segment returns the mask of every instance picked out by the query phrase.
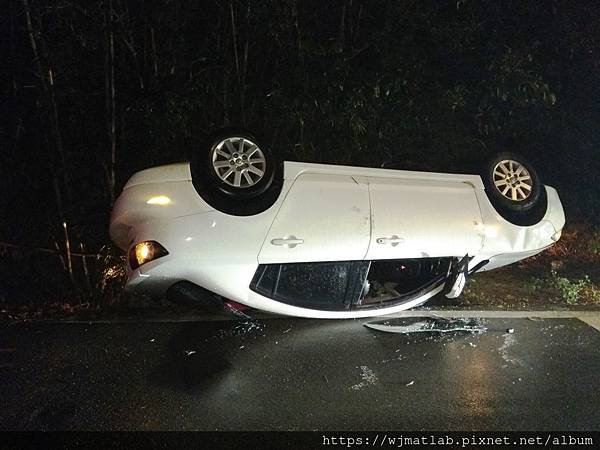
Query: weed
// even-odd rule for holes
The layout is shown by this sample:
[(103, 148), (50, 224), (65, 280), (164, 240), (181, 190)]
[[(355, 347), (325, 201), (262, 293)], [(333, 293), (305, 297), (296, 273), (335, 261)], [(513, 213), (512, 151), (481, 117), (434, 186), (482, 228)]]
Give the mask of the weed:
[(600, 255), (600, 230), (595, 230), (591, 235), (588, 241), (587, 242), (587, 250), (591, 253), (595, 255)]
[(528, 294), (533, 295), (539, 294), (543, 289), (546, 285), (546, 280), (541, 278), (536, 278), (532, 277), (528, 282), (526, 285), (526, 290)]
[(559, 276), (555, 271), (552, 271), (551, 282), (553, 286), (557, 291), (562, 299), (569, 305), (576, 304), (579, 300), (582, 289), (589, 285), (590, 281), (587, 275), (582, 279), (572, 281), (568, 278)]
[(530, 294), (535, 295), (544, 292), (551, 293), (555, 293), (561, 300), (570, 305), (578, 304), (584, 297), (590, 299), (595, 303), (600, 303), (600, 289), (592, 283), (588, 275), (586, 275), (582, 278), (573, 280), (559, 275), (556, 271), (552, 270), (550, 276), (545, 278), (532, 278), (528, 284), (527, 289)]

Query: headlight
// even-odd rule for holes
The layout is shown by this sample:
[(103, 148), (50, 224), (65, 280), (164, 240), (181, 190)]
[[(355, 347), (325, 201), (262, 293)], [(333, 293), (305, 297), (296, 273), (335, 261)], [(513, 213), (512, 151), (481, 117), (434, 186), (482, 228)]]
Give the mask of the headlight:
[(165, 248), (156, 241), (144, 241), (137, 244), (129, 250), (129, 262), (132, 269), (136, 269), (140, 266), (148, 262), (152, 261), (169, 254)]

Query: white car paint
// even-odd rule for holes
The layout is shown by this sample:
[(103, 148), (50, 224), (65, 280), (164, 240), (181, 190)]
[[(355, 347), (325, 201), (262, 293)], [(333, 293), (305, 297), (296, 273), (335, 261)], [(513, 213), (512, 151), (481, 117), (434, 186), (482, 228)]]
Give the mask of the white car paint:
[(408, 179), (401, 176), (397, 178), (368, 177), (371, 202), (372, 232), (371, 243), (366, 260), (435, 257), (442, 257), (456, 254), (456, 249), (461, 249), (463, 254), (475, 255), (481, 251), (483, 240), (474, 226), (482, 221), (480, 210), (473, 185), (460, 180), (450, 180)]
[[(285, 162), (282, 191), (275, 203), (263, 213), (245, 217), (228, 215), (215, 209), (202, 200), (193, 187), (188, 162), (144, 170), (131, 177), (116, 202), (111, 217), (110, 236), (124, 252), (140, 241), (153, 240), (162, 244), (170, 254), (132, 270), (128, 267), (127, 289), (159, 294), (178, 281), (187, 280), (231, 300), (253, 307), (276, 313), (306, 317), (335, 318), (367, 317), (397, 312), (423, 303), (442, 290), (441, 286), (404, 304), (372, 310), (322, 311), (285, 304), (265, 297), (251, 290), (249, 286), (259, 264), (270, 263), (387, 259), (471, 255), (470, 268), (487, 259), (489, 263), (480, 270), (487, 270), (505, 265), (538, 253), (554, 243), (565, 222), (562, 206), (555, 190), (547, 185), (548, 208), (544, 218), (536, 225), (524, 227), (511, 224), (496, 213), (485, 192), (481, 178), (476, 175), (433, 173), (289, 162)], [(161, 196), (160, 202), (150, 201)]]
[[(300, 173), (296, 178), (276, 216), (264, 242), (258, 257), (259, 264), (288, 262), (364, 260), (370, 242), (369, 194), (368, 186), (365, 182), (359, 183), (348, 175), (335, 175), (316, 173)], [(285, 244), (290, 237), (302, 240), (302, 244)]]

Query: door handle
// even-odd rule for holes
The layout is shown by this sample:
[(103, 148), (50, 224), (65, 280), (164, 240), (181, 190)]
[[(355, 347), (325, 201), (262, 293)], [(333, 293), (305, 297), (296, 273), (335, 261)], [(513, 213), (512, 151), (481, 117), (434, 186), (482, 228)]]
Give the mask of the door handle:
[(377, 238), (376, 241), (379, 244), (390, 244), (394, 247), (398, 245), (399, 244), (404, 242), (404, 238), (399, 237), (396, 235), (392, 235), (394, 236), (388, 237)]
[(290, 236), (286, 236), (282, 238), (278, 238), (274, 239), (271, 240), (271, 244), (274, 245), (280, 246), (284, 246), (288, 248), (293, 248), (304, 243), (303, 239), (296, 238), (296, 237), (292, 235)]

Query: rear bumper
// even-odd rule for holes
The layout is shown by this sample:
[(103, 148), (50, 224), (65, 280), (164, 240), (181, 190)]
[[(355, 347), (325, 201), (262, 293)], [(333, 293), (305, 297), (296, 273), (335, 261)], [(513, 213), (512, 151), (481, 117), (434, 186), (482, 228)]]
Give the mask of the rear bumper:
[(480, 270), (484, 271), (503, 266), (537, 254), (555, 243), (565, 223), (565, 218), (562, 205), (556, 190), (549, 186), (545, 186), (547, 194), (548, 204), (546, 212), (541, 221), (534, 225), (528, 226), (518, 226), (507, 221), (496, 212), (483, 190), (477, 192), (483, 223), (478, 228), (483, 241), (482, 249), (471, 262), (470, 268), (484, 260), (490, 261)]

